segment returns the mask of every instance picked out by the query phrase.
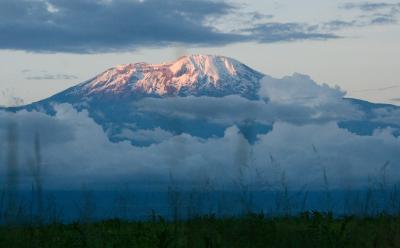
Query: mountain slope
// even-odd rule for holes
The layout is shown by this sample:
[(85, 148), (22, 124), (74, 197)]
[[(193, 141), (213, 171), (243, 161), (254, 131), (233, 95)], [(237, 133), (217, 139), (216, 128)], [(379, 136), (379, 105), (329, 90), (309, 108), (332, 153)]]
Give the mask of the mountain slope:
[[(167, 98), (190, 97), (222, 97), (235, 95), (250, 100), (259, 100), (258, 92), (260, 88), (260, 82), (264, 75), (233, 59), (221, 56), (203, 55), (192, 55), (182, 57), (173, 62), (158, 64), (139, 63), (120, 65), (109, 69), (95, 77), (48, 98), (28, 105), (9, 109), (13, 111), (25, 110), (45, 112), (50, 115), (56, 114), (54, 104), (68, 103), (78, 110), (86, 110), (91, 118), (102, 127), (112, 141), (130, 140), (133, 145), (149, 145), (155, 142), (152, 138), (144, 139), (132, 138), (132, 133), (137, 134), (138, 130), (144, 130), (147, 134), (159, 129), (175, 135), (186, 133), (200, 138), (219, 137), (223, 136), (228, 124), (216, 123), (203, 118), (197, 119), (184, 119), (174, 116), (165, 116), (155, 112), (150, 113), (141, 111), (135, 104), (143, 99), (150, 98), (162, 99)], [(256, 134), (269, 132), (273, 128), (269, 125), (263, 125), (256, 123), (250, 125), (243, 122), (237, 124), (251, 141), (256, 141)]]
[(257, 98), (257, 92), (260, 86), (259, 81), (264, 75), (233, 59), (221, 56), (203, 55), (183, 56), (174, 62), (159, 64), (154, 64), (140, 63), (120, 65), (110, 69), (87, 81), (71, 88), (52, 97), (51, 100), (67, 102), (75, 102), (85, 100), (106, 99), (110, 100), (135, 99), (151, 96), (156, 97), (187, 96), (215, 96), (238, 95), (249, 99), (253, 99)]
[[(390, 105), (375, 104), (356, 99), (336, 98), (329, 102), (331, 94), (323, 95), (324, 90), (333, 91), (327, 86), (319, 86), (308, 77), (296, 75), (279, 79), (272, 79), (277, 86), (273, 94), (282, 94), (286, 100), (280, 103), (272, 102), (260, 94), (264, 75), (233, 59), (221, 56), (203, 55), (183, 56), (174, 62), (158, 64), (139, 63), (120, 65), (107, 70), (93, 78), (41, 101), (24, 106), (7, 109), (13, 111), (24, 110), (45, 112), (50, 115), (56, 114), (55, 104), (67, 103), (79, 110), (85, 110), (94, 121), (102, 127), (113, 142), (128, 140), (134, 145), (145, 146), (160, 142), (165, 138), (184, 133), (201, 138), (222, 137), (227, 128), (235, 124), (250, 143), (256, 142), (258, 135), (270, 132), (275, 121), (292, 121), (296, 123), (312, 123), (334, 121), (342, 128), (359, 135), (372, 135), (375, 130), (389, 128), (393, 129), (396, 136), (400, 136), (400, 121), (396, 120), (400, 108)], [(342, 111), (350, 111), (356, 115), (343, 118)], [(311, 86), (314, 96), (309, 97), (306, 87)], [(152, 110), (147, 104), (157, 104)], [(281, 98), (272, 96), (272, 100)]]

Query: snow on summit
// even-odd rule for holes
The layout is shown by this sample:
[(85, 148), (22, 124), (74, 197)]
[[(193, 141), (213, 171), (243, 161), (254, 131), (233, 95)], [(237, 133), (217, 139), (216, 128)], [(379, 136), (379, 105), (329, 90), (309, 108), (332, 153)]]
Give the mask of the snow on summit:
[(112, 68), (100, 74), (94, 78), (72, 88), (64, 92), (65, 96), (84, 97), (101, 97), (110, 98), (150, 96), (185, 96), (192, 95), (196, 96), (205, 95), (213, 96), (238, 95), (248, 98), (255, 98), (258, 90), (260, 86), (259, 81), (264, 75), (235, 60), (227, 57), (208, 55), (192, 55), (182, 57), (173, 62), (158, 64), (139, 63), (120, 65)]

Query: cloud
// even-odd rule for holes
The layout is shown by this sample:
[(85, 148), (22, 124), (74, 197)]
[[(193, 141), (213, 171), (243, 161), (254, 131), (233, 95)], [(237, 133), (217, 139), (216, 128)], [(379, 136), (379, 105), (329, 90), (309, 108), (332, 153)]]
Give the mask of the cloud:
[(354, 27), (358, 26), (360, 24), (355, 20), (350, 21), (338, 20), (334, 20), (332, 21), (327, 22), (323, 24), (322, 23), (322, 28), (325, 29), (333, 31), (335, 31), (347, 28)]
[(262, 80), (261, 85), (260, 95), (268, 99), (269, 101), (289, 104), (302, 105), (319, 105), (326, 102), (341, 101), (346, 93), (337, 86), (333, 88), (326, 84), (319, 85), (308, 76), (303, 74), (295, 73), (294, 75), (281, 78), (283, 79), (278, 79), (268, 76), (267, 76)]
[(338, 88), (332, 88), (327, 85), (319, 85), (307, 76), (299, 74), (278, 79), (267, 76), (261, 81), (261, 88), (258, 94), (262, 99), (255, 101), (246, 99), (235, 95), (218, 98), (205, 96), (199, 97), (159, 98), (145, 98), (133, 104), (141, 112), (147, 112), (160, 114), (167, 117), (173, 116), (184, 119), (201, 120), (205, 119), (209, 121), (226, 125), (231, 125), (242, 123), (247, 120), (255, 120), (261, 123), (269, 125), (278, 120), (299, 124), (303, 123), (320, 122), (324, 122), (332, 120), (338, 120), (361, 119), (362, 113), (353, 106), (343, 100), (345, 93)]
[[(232, 187), (239, 177), (254, 188), (260, 187), (257, 183), (260, 179), (275, 188), (283, 172), (285, 173), (290, 188), (298, 188), (307, 185), (309, 189), (321, 187), (323, 183), (323, 169), (326, 169), (332, 188), (361, 187), (367, 183), (367, 177), (376, 175), (383, 164), (388, 160), (394, 165), (399, 163), (398, 149), (400, 148), (400, 139), (395, 137), (387, 130), (378, 130), (371, 136), (359, 136), (339, 128), (335, 122), (318, 123), (302, 125), (279, 122), (274, 123), (273, 130), (267, 134), (259, 135), (259, 140), (252, 145), (243, 136), (235, 125), (226, 128), (223, 137), (214, 137), (207, 139), (196, 138), (188, 134), (174, 135), (156, 144), (146, 147), (133, 146), (128, 142), (111, 142), (100, 126), (91, 119), (86, 111), (78, 112), (69, 105), (56, 106), (57, 114), (51, 117), (35, 112), (21, 112), (10, 114), (19, 127), (19, 139), (25, 139), (25, 134), (33, 131), (29, 125), (19, 125), (23, 123), (41, 123), (39, 128), (42, 141), (48, 140), (53, 135), (60, 135), (57, 142), (43, 142), (42, 151), (43, 155), (45, 184), (47, 188), (79, 188), (84, 183), (93, 187), (103, 188), (122, 183), (130, 183), (138, 189), (145, 188), (166, 189), (171, 172), (177, 182), (189, 185), (196, 185), (208, 177), (217, 187)], [(28, 139), (19, 141), (21, 161), (33, 154), (33, 137), (30, 143)], [(396, 182), (400, 176), (400, 170), (394, 166), (389, 168), (388, 182)], [(29, 187), (29, 170), (22, 162), (21, 169), (21, 182)], [(0, 175), (4, 177), (4, 167), (0, 167)], [(7, 133), (1, 132), (2, 137)]]
[[(0, 48), (45, 52), (95, 52), (134, 49), (141, 46), (155, 46), (173, 42), (192, 44), (224, 44), (245, 39), (240, 35), (218, 32), (211, 27), (203, 25), (203, 21), (209, 16), (223, 15), (233, 8), (230, 4), (208, 0), (200, 1), (175, 1), (153, 0), (139, 1), (133, 0), (93, 1), (89, 0), (79, 1), (54, 0), (42, 1), (33, 1), (29, 0), (19, 1), (7, 0), (0, 2), (0, 31), (1, 35)], [(49, 3), (53, 7), (53, 12), (48, 9)]]
[(61, 117), (62, 113), (59, 111), (57, 116), (54, 118), (43, 113), (37, 112), (30, 112), (23, 110), (16, 114), (10, 113), (4, 111), (0, 111), (0, 137), (6, 137), (7, 130), (10, 125), (14, 125), (17, 129), (20, 137), (20, 141), (24, 143), (30, 143), (33, 139), (36, 134), (40, 135), (44, 144), (52, 145), (56, 143), (63, 143), (75, 138), (73, 133), (74, 127), (64, 122), (64, 118)]
[(391, 85), (389, 86), (377, 88), (373, 88), (360, 90), (354, 91), (352, 92), (362, 92), (377, 91), (383, 91), (390, 90), (398, 88), (400, 88), (400, 85)]
[[(7, 49), (40, 52), (95, 53), (132, 50), (142, 47), (150, 47), (177, 44), (212, 46), (251, 41), (268, 42), (290, 41), (310, 39), (325, 40), (337, 37), (332, 34), (319, 33), (315, 30), (309, 33), (304, 24), (265, 22), (273, 16), (256, 12), (242, 13), (237, 6), (223, 1), (204, 0), (200, 1), (170, 0), (114, 0), (110, 1), (90, 0), (77, 1), (55, 0), (38, 1), (30, 0), (5, 0), (0, 2), (0, 49)], [(247, 30), (227, 31), (218, 27), (218, 22), (229, 23), (233, 20), (236, 27), (241, 25), (241, 21), (251, 26)], [(258, 23), (253, 27), (251, 23)]]
[(159, 46), (170, 43), (205, 44), (224, 44), (245, 39), (240, 35), (230, 34), (217, 31), (212, 27), (203, 24), (207, 17), (224, 15), (232, 10), (233, 6), (226, 3), (209, 0), (199, 1), (188, 1), (180, 0), (176, 1), (152, 0), (141, 1), (131, 0), (115, 0), (111, 1), (89, 0), (77, 1), (55, 0), (40, 1), (26, 0), (6, 0), (0, 2), (0, 32), (2, 36), (0, 42), (0, 48), (44, 52), (102, 52), (133, 49), (143, 46)]
[(136, 145), (146, 145), (157, 144), (162, 142), (168, 139), (173, 137), (173, 134), (162, 129), (158, 127), (157, 128), (151, 129), (141, 129), (135, 128), (135, 130), (130, 129), (126, 128), (122, 129), (118, 134), (114, 136), (115, 138), (123, 140), (131, 140)]
[(400, 109), (398, 108), (376, 108), (378, 109), (374, 109), (373, 111), (376, 117), (373, 120), (377, 122), (381, 122), (388, 123), (396, 125), (400, 125)]
[(347, 3), (343, 5), (342, 4), (342, 8), (349, 9), (357, 9), (368, 12), (371, 12), (384, 9), (392, 9), (397, 10), (395, 9), (400, 8), (400, 3), (390, 3), (380, 2), (376, 3), (372, 2), (363, 2), (361, 3)]
[(340, 20), (335, 20), (328, 22), (321, 25), (323, 29), (329, 31), (333, 31), (346, 28), (355, 27), (364, 27), (372, 25), (384, 25), (397, 24), (400, 13), (400, 3), (372, 2), (363, 2), (361, 3), (347, 3), (339, 6), (341, 9), (350, 10), (355, 10), (361, 12), (361, 15), (359, 15), (353, 20), (348, 21)]
[(14, 89), (5, 88), (7, 89), (5, 89), (0, 91), (0, 96), (4, 99), (6, 99), (2, 101), (6, 102), (6, 105), (9, 106), (19, 106), (24, 104), (24, 99), (21, 98), (15, 95)]
[(225, 1), (204, 0), (200, 1), (187, 0), (113, 0), (109, 1), (99, 0), (68, 1), (64, 0), (2, 0), (0, 4), (0, 49), (22, 50), (26, 51), (48, 53), (56, 52), (79, 53), (95, 53), (129, 51), (144, 47), (158, 47), (170, 45), (207, 46), (220, 46), (233, 43), (248, 42), (268, 43), (297, 41), (302, 40), (326, 40), (343, 38), (337, 31), (347, 28), (363, 27), (373, 25), (397, 24), (400, 11), (400, 4), (388, 3), (349, 3), (341, 5), (342, 9), (362, 12), (359, 16), (349, 20), (336, 19), (323, 23), (279, 22), (273, 21), (274, 16), (260, 12), (243, 10), (241, 6)]
[(253, 27), (240, 30), (243, 32), (248, 33), (254, 37), (258, 42), (265, 43), (270, 43), (286, 41), (307, 40), (325, 40), (339, 38), (337, 35), (329, 33), (324, 33), (314, 27), (307, 24), (297, 23), (267, 23), (259, 24)]
[[(42, 145), (45, 184), (46, 188), (63, 189), (79, 189), (83, 183), (94, 189), (102, 189), (126, 183), (137, 189), (165, 190), (170, 183), (171, 173), (175, 182), (188, 187), (200, 185), (206, 179), (211, 181), (216, 189), (235, 187), (238, 180), (242, 180), (253, 189), (261, 190), (266, 184), (273, 190), (284, 173), (290, 189), (298, 189), (307, 184), (307, 189), (319, 189), (324, 186), (323, 171), (327, 172), (330, 187), (341, 189), (350, 187), (363, 189), (368, 183), (368, 178), (379, 176), (382, 165), (389, 162), (387, 183), (398, 183), (400, 176), (399, 162), (400, 136), (395, 135), (400, 129), (395, 127), (400, 121), (400, 112), (398, 108), (388, 105), (358, 105), (348, 99), (343, 99), (345, 93), (340, 88), (316, 83), (307, 76), (298, 74), (278, 79), (267, 76), (262, 80), (258, 100), (251, 100), (238, 96), (214, 97), (185, 97), (147, 98), (127, 106), (124, 114), (146, 117), (141, 125), (133, 121), (129, 123), (107, 122), (106, 126), (121, 124), (114, 140), (110, 135), (110, 131), (93, 120), (91, 109), (78, 111), (68, 104), (54, 105), (55, 113), (51, 116), (38, 112), (20, 111), (16, 113), (0, 112), (0, 179), (5, 176), (8, 127), (12, 124), (17, 126), (21, 182), (26, 188), (31, 186), (31, 178), (27, 161), (33, 157), (33, 145), (35, 134), (39, 134)], [(177, 131), (187, 119), (200, 124), (200, 128), (210, 128), (203, 123), (222, 123), (222, 135), (199, 137), (189, 132), (176, 132), (164, 129), (160, 122), (164, 120), (156, 115), (178, 119)], [(359, 135), (339, 126), (342, 120), (368, 121), (393, 125), (376, 125), (369, 135)], [(256, 132), (257, 139), (250, 141), (241, 127), (247, 121), (268, 124), (272, 128), (266, 132)], [(154, 127), (153, 118), (157, 121)]]
[(78, 79), (78, 77), (74, 75), (68, 74), (44, 74), (46, 75), (36, 76), (27, 76), (26, 79), (29, 80), (67, 80)]

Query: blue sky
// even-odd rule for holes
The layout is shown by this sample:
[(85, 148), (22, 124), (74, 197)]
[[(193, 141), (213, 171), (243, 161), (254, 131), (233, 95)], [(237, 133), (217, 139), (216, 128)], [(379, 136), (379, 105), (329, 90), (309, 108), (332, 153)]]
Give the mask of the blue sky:
[(200, 1), (186, 0), (177, 1), (155, 0), (88, 0), (78, 1), (56, 0), (2, 0), (0, 4), (0, 97), (0, 104), (12, 104), (17, 96), (27, 102), (39, 100), (89, 78), (116, 64), (145, 61), (155, 63), (173, 60), (182, 55), (195, 53), (216, 54), (232, 57), (264, 73), (279, 77), (298, 72), (310, 75), (316, 81), (340, 86), (347, 91), (347, 96), (369, 100), (375, 102), (400, 103), (400, 82), (398, 74), (400, 51), (400, 1), (372, 1), (312, 0), (300, 1), (288, 0), (276, 1), (204, 0)]

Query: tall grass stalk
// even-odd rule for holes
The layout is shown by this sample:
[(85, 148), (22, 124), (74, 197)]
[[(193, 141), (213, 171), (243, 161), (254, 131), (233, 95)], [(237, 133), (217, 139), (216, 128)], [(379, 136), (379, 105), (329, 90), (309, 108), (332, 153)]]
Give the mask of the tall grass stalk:
[(183, 201), (182, 192), (180, 192), (179, 187), (175, 181), (173, 177), (171, 170), (169, 175), (170, 181), (170, 183), (168, 187), (168, 203), (169, 207), (170, 215), (175, 223), (177, 223), (181, 217), (181, 210)]
[(34, 222), (37, 224), (41, 224), (44, 219), (43, 213), (44, 209), (44, 203), (43, 188), (42, 163), (41, 144), (40, 137), (38, 133), (36, 133), (34, 139), (34, 159), (29, 163), (32, 176), (33, 180), (32, 191), (33, 196), (32, 197), (32, 207), (35, 211), (34, 216)]
[(20, 216), (20, 207), (18, 201), (18, 182), (19, 178), (18, 165), (18, 147), (17, 126), (15, 122), (10, 122), (8, 128), (8, 135), (7, 140), (8, 144), (7, 151), (6, 179), (5, 194), (5, 203), (4, 218), (7, 224), (17, 224), (18, 220)]
[(133, 197), (130, 190), (128, 186), (128, 184), (124, 184), (121, 188), (117, 193), (115, 197), (114, 204), (115, 202), (115, 211), (114, 215), (115, 215), (122, 219), (127, 220), (130, 218), (131, 204), (132, 200), (133, 202)]
[(252, 152), (252, 148), (248, 144), (246, 140), (240, 139), (237, 146), (236, 155), (236, 159), (235, 159), (237, 167), (237, 177), (234, 182), (238, 189), (240, 194), (239, 199), (241, 205), (242, 213), (248, 214), (253, 212), (253, 193), (250, 188), (251, 186), (249, 180), (249, 175), (251, 178), (252, 162), (251, 164)]
[(81, 189), (81, 199), (77, 206), (79, 214), (79, 221), (84, 224), (92, 222), (95, 218), (96, 214), (96, 204), (93, 193), (87, 186), (88, 185), (83, 185)]

